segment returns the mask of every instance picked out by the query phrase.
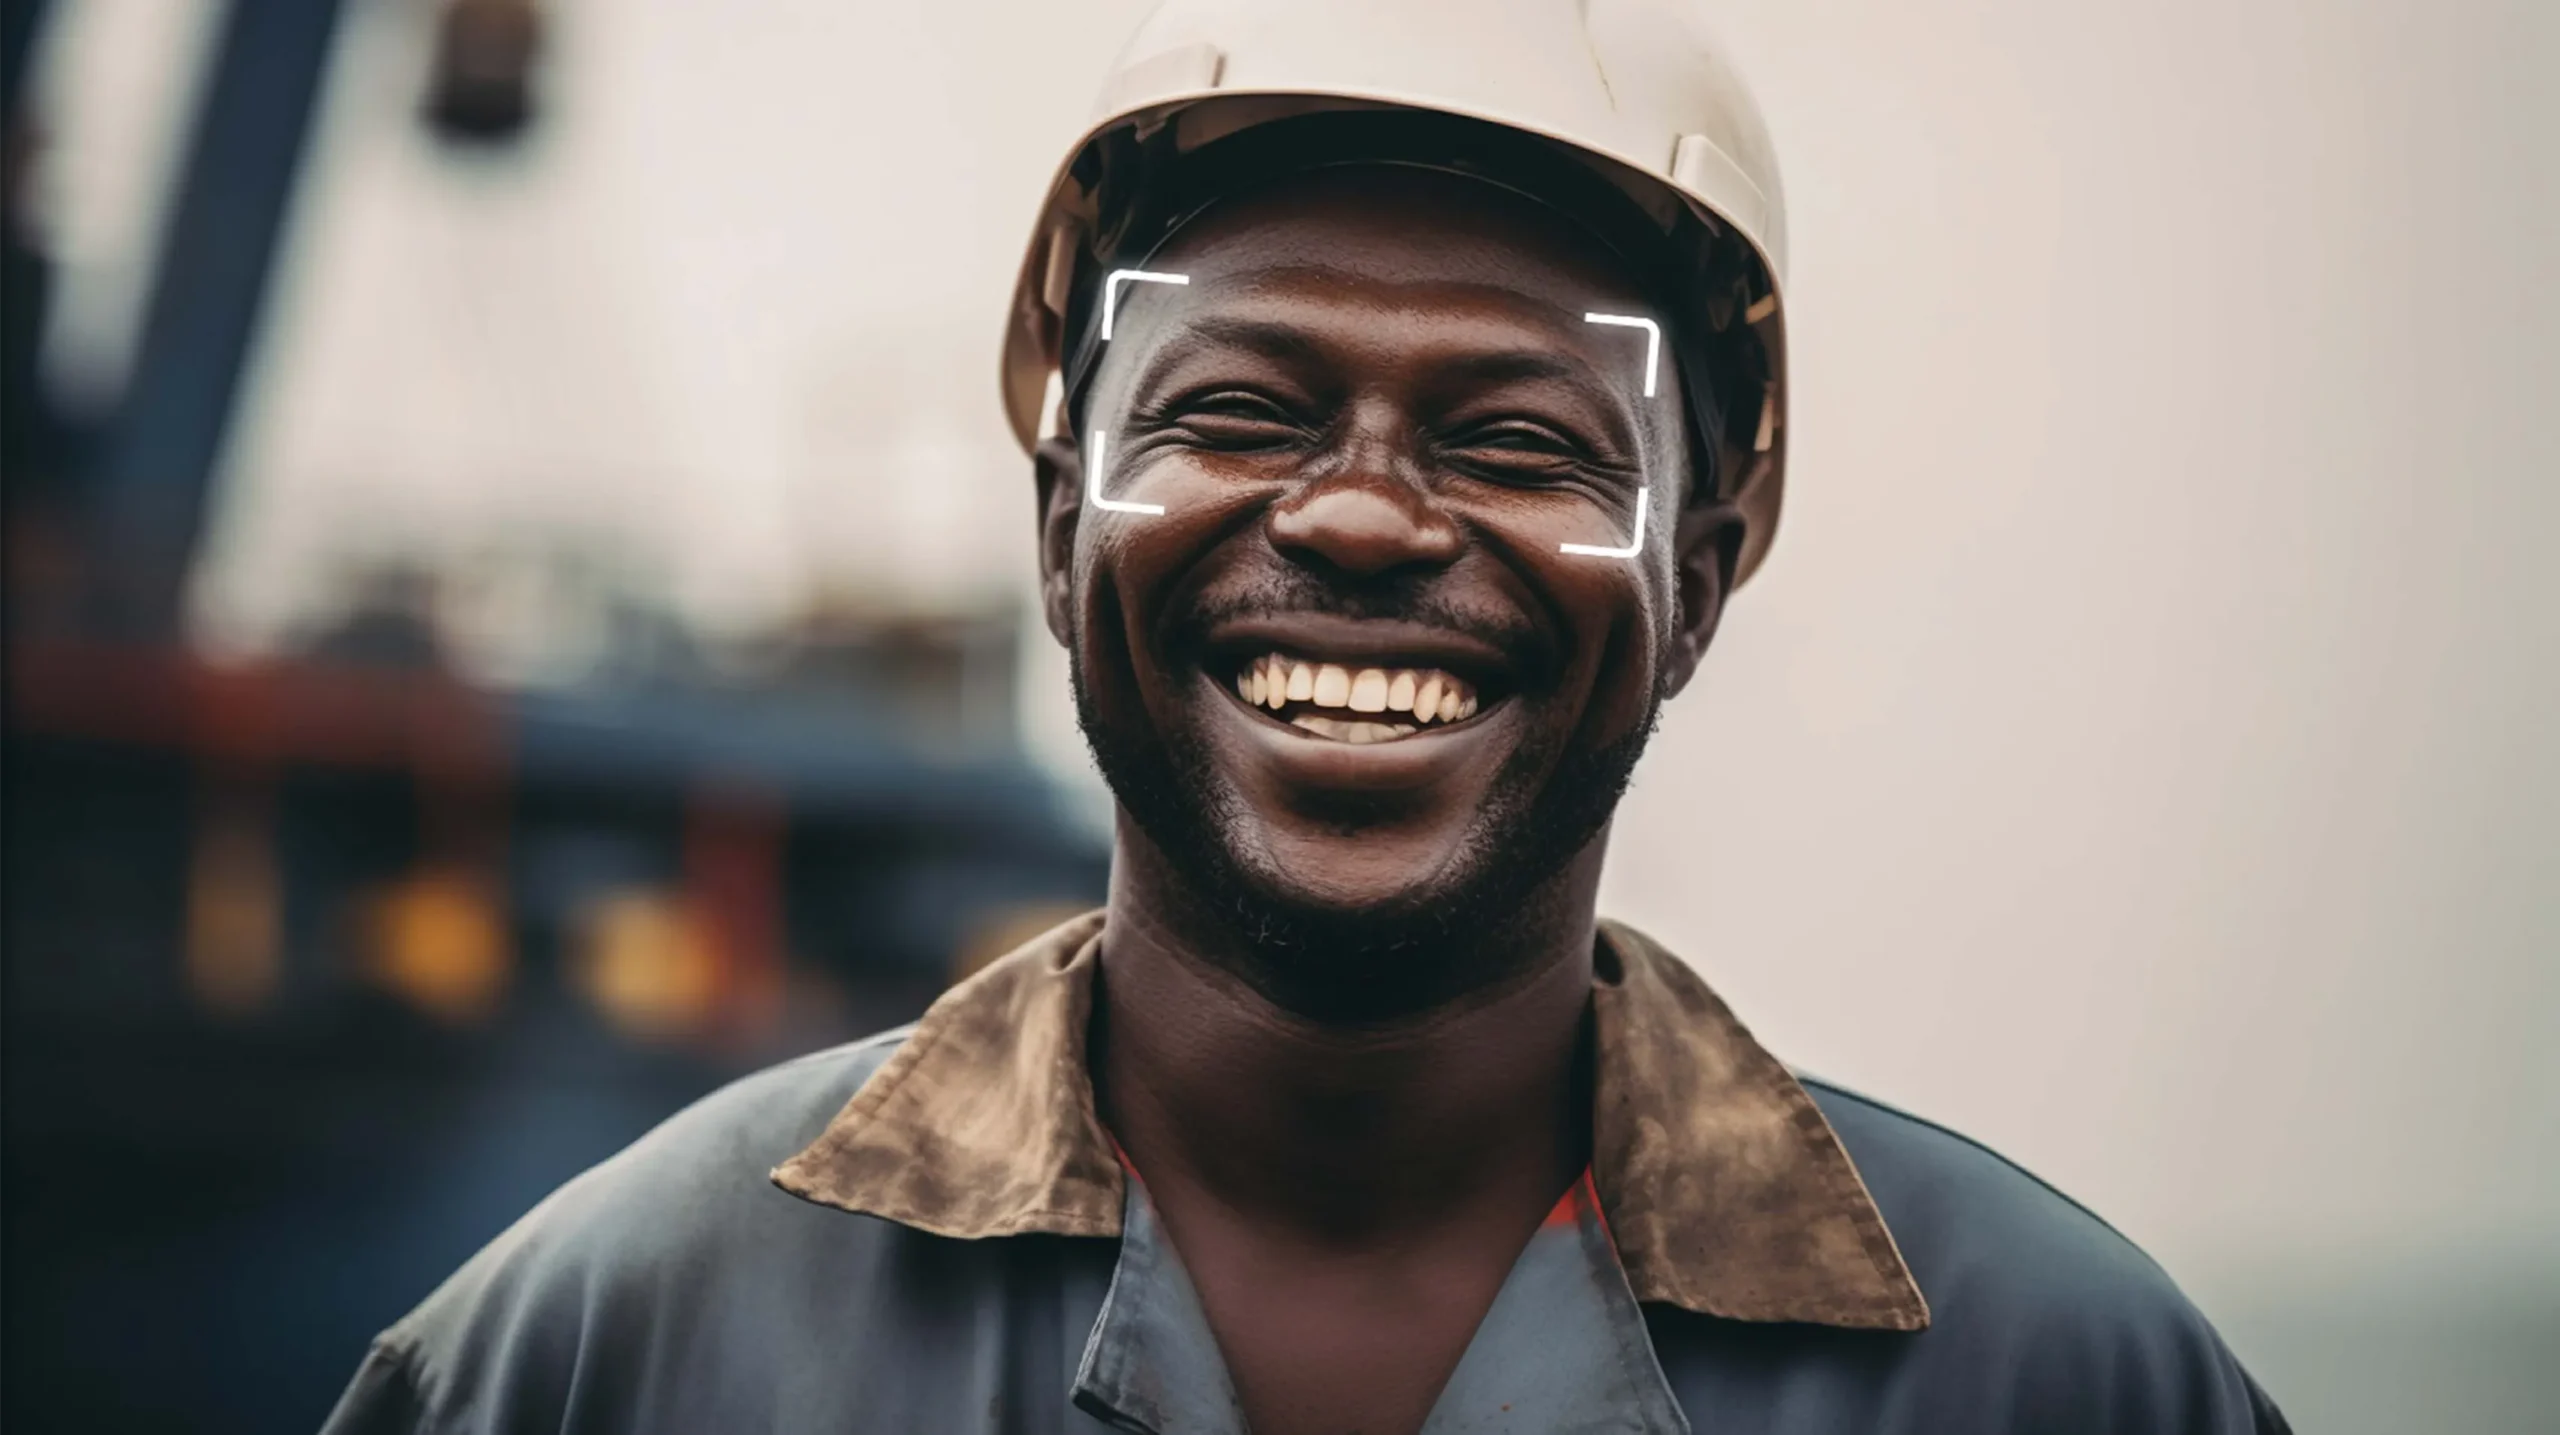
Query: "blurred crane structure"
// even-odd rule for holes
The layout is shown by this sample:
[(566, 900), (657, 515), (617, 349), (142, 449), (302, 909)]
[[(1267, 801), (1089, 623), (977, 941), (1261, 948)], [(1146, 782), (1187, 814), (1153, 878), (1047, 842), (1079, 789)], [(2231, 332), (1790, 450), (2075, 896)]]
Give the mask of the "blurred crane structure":
[[(922, 613), (824, 607), (756, 648), (715, 654), (637, 586), (560, 560), (543, 603), (584, 605), (600, 638), (578, 682), (508, 688), (472, 678), (454, 661), (442, 578), (389, 565), (354, 576), (339, 615), (283, 652), (216, 657), (190, 641), (183, 598), (202, 548), (225, 436), (243, 402), (342, 8), (340, 0), (261, 0), (222, 7), (161, 227), (149, 300), (114, 403), (76, 412), (48, 393), (40, 354), (53, 262), (21, 203), (44, 142), (25, 103), (31, 52), (68, 0), (7, 9), (6, 530), (9, 575), (5, 775), (6, 1365), (0, 1422), (22, 1431), (271, 1430), (313, 1427), (371, 1335), (542, 1193), (725, 1079), (782, 1056), (909, 1019), (956, 975), (1101, 890), (1102, 844), (1020, 746), (1011, 723), (1018, 617), (1000, 605)], [(452, 0), (440, 16), (434, 76), (418, 103), (420, 142), (486, 150), (540, 127), (543, 13), (527, 0)]]

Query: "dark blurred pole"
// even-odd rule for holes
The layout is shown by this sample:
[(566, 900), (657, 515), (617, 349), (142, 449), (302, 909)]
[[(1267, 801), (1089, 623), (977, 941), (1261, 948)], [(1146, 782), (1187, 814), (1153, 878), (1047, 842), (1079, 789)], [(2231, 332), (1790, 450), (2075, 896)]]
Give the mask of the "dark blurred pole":
[(209, 482), (221, 454), (243, 368), (256, 334), (342, 6), (341, 0), (235, 0), (229, 6), (166, 230), (135, 364), (106, 440), (91, 495), (101, 623), (116, 637), (173, 641), (179, 633), (185, 578), (203, 526)]
[(49, 8), (47, 0), (7, 0), (0, 4), (0, 124), (5, 124), (10, 143), (9, 200), (13, 207), (18, 199), (17, 189), (21, 151), (30, 117), (23, 111), (22, 100), (33, 41)]
[(47, 0), (7, 0), (0, 8), (0, 108), (14, 128), (20, 117), (20, 99), (33, 40), (49, 7)]
[(23, 98), (33, 41), (48, 8), (44, 0), (9, 0), (0, 9), (0, 167), (0, 278), (0, 481), (10, 485), (12, 496), (44, 448), (36, 439), (45, 418), (37, 402), (36, 355), (47, 296), (47, 272), (42, 257), (26, 247), (20, 208), (37, 141)]

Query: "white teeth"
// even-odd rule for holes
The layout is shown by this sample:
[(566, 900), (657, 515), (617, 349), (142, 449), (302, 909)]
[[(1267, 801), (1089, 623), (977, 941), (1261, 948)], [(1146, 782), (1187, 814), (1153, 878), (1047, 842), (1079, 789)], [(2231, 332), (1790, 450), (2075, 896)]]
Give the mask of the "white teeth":
[(1320, 707), (1339, 708), (1347, 706), (1350, 690), (1350, 675), (1343, 667), (1333, 664), (1324, 664), (1317, 669), (1312, 686), (1311, 699)]
[(1410, 735), (1418, 729), (1410, 724), (1338, 719), (1318, 714), (1303, 714), (1291, 719), (1291, 725), (1322, 737), (1358, 745), (1389, 741)]
[(1388, 707), (1389, 678), (1385, 671), (1374, 668), (1362, 669), (1352, 678), (1348, 692), (1348, 705), (1353, 711), (1369, 713), (1384, 712)]
[(1278, 711), (1293, 703), (1362, 714), (1411, 713), (1411, 722), (1360, 722), (1306, 712), (1289, 720), (1302, 729), (1348, 742), (1375, 742), (1408, 735), (1424, 724), (1457, 722), (1477, 712), (1480, 703), (1469, 684), (1447, 673), (1428, 669), (1351, 668), (1340, 664), (1303, 662), (1276, 652), (1251, 662), (1235, 681), (1238, 694), (1247, 703)]

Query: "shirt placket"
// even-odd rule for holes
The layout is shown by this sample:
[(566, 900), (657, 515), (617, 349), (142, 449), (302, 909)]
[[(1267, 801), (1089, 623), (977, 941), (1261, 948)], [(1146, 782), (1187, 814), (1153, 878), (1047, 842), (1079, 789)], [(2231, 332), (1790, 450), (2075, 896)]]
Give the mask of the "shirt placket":
[[(1423, 1435), (1688, 1435), (1689, 1426), (1669, 1388), (1586, 1176), (1526, 1245), (1426, 1421)], [(1248, 1435), (1242, 1409), (1196, 1293), (1138, 1179), (1128, 1180), (1120, 1256), (1079, 1365), (1072, 1397), (1078, 1408), (1116, 1428), (1158, 1435)]]
[(1072, 1392), (1074, 1405), (1115, 1428), (1168, 1435), (1247, 1435), (1242, 1409), (1193, 1285), (1180, 1263), (1139, 1180), (1127, 1179), (1119, 1257), (1081, 1360)]

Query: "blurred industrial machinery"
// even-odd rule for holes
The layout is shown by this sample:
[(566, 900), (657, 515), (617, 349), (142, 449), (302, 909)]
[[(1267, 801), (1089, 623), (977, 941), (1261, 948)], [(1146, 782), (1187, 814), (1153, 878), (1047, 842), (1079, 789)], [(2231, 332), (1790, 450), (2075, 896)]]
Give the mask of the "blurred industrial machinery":
[[(450, 655), (451, 593), (395, 565), (357, 576), (340, 617), (279, 653), (217, 658), (190, 644), (180, 602), (203, 539), (218, 451), (241, 396), (341, 7), (339, 0), (265, 0), (221, 6), (128, 373), (109, 406), (76, 412), (53, 400), (39, 371), (51, 260), (22, 203), (43, 140), (24, 101), (30, 53), (53, 4), (8, 8), (5, 454), (8, 575), (5, 794), (5, 1419), (14, 1430), (269, 1430), (313, 1427), (370, 1335), (542, 1193), (724, 1079), (787, 1054), (897, 1023), (1017, 933), (1100, 896), (1103, 848), (1021, 750), (1011, 720), (1018, 620), (1004, 607), (918, 612), (829, 604), (715, 664), (644, 595), (557, 563), (550, 600), (592, 609), (602, 645), (579, 682), (509, 689), (466, 678)], [(543, 14), (530, 0), (449, 0), (419, 108), (421, 142), (487, 149), (538, 127)]]

